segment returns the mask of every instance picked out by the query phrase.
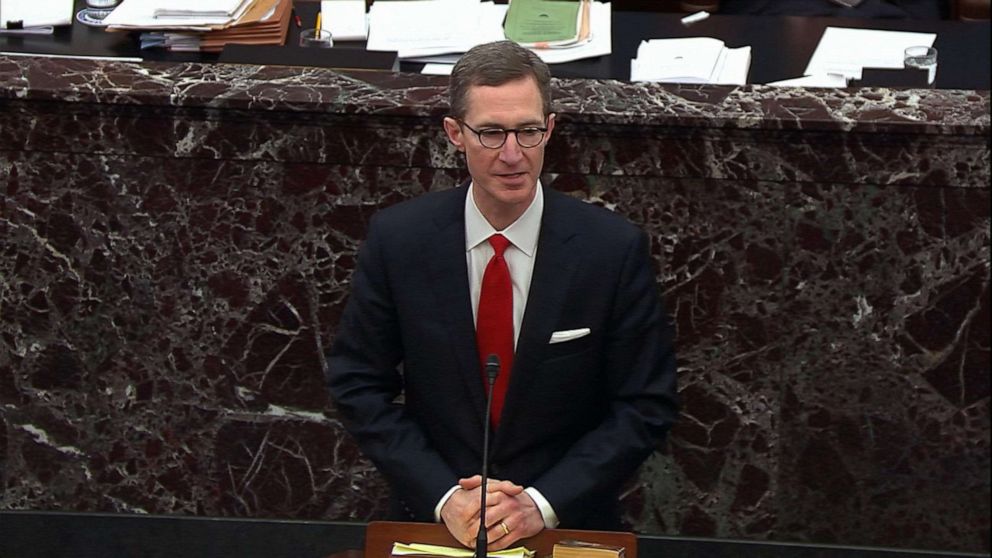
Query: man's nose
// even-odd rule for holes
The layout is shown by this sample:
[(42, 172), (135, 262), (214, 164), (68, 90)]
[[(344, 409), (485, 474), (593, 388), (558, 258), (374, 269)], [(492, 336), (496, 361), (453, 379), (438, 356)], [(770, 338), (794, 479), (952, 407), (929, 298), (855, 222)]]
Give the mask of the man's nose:
[(522, 157), (522, 149), (519, 144), (515, 132), (508, 133), (508, 135), (503, 145), (500, 149), (500, 160), (506, 163), (517, 163)]

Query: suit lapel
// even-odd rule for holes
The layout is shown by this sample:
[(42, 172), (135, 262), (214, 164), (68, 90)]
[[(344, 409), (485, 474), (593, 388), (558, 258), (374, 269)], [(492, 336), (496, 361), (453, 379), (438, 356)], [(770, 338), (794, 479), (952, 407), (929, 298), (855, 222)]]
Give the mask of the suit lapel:
[(568, 218), (568, 212), (561, 206), (562, 195), (545, 188), (545, 204), (535, 264), (515, 356), (513, 373), (508, 390), (503, 416), (510, 420), (519, 416), (524, 394), (528, 391), (537, 367), (541, 363), (551, 335), (559, 321), (559, 317), (574, 274), (582, 258), (581, 244), (576, 237), (580, 234), (577, 228)]
[(456, 189), (461, 195), (453, 193), (445, 198), (435, 214), (433, 236), (425, 243), (434, 296), (437, 302), (436, 308), (442, 312), (462, 380), (475, 408), (480, 427), (484, 417), (485, 405), (485, 395), (479, 369), (469, 285), (466, 266), (464, 208), (466, 187)]

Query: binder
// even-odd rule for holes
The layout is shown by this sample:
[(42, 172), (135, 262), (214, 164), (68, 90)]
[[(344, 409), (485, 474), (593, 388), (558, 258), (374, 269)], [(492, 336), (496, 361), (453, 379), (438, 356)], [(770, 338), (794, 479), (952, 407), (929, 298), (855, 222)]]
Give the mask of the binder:
[(590, 0), (511, 0), (504, 23), (504, 33), (506, 38), (528, 48), (548, 49), (553, 48), (571, 48), (588, 42), (591, 37), (590, 10)]

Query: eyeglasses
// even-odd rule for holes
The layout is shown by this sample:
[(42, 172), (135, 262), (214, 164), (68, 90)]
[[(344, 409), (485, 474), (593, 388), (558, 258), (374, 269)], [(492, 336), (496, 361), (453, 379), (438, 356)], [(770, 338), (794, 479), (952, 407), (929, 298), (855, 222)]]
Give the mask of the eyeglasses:
[(477, 135), (480, 143), (483, 147), (491, 149), (499, 149), (505, 144), (507, 137), (511, 132), (515, 135), (518, 145), (523, 148), (532, 148), (538, 146), (543, 140), (548, 130), (548, 127), (541, 127), (531, 126), (513, 129), (493, 128), (485, 128), (478, 130), (469, 125), (459, 118), (459, 122)]

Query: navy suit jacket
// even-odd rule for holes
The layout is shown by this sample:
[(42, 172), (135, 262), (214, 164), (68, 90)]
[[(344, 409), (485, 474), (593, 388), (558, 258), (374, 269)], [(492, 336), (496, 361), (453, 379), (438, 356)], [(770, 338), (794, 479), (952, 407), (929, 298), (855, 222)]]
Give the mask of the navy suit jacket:
[[(646, 235), (620, 216), (545, 188), (545, 204), (534, 270), (500, 426), (492, 436), (490, 476), (537, 488), (556, 510), (563, 528), (618, 528), (617, 499), (621, 486), (664, 438), (677, 416), (672, 328), (662, 308)], [(326, 364), (329, 389), (350, 433), (391, 484), (394, 518), (433, 521), (436, 502), (461, 478), (481, 472), (485, 387), (477, 353), (466, 261), (464, 211), (466, 186), (430, 193), (383, 210), (374, 217), (352, 279), (352, 291)], [(550, 345), (551, 332), (589, 327), (589, 336)]]
[(865, 0), (857, 6), (852, 8), (842, 6), (828, 0), (721, 0), (719, 12), (726, 14), (748, 14), (859, 18), (875, 18), (898, 19), (908, 18), (925, 19), (941, 19), (949, 16), (949, 2), (945, 0)]

